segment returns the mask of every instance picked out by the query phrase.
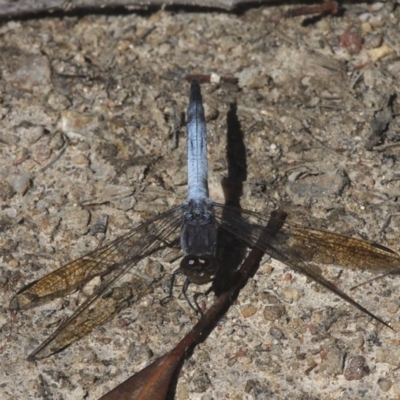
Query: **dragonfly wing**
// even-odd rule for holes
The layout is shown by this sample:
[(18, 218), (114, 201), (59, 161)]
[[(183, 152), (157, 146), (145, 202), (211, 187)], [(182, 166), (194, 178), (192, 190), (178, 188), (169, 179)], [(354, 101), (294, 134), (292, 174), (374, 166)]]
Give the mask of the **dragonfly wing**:
[[(71, 291), (87, 282), (95, 276), (108, 274), (107, 276), (88, 298), (75, 310), (73, 314), (62, 323), (27, 359), (32, 360), (46, 357), (62, 350), (90, 332), (94, 327), (102, 324), (130, 302), (135, 301), (146, 293), (148, 286), (139, 279), (131, 290), (120, 288), (114, 288), (110, 293), (107, 289), (142, 259), (168, 243), (178, 238), (182, 219), (181, 208), (177, 207), (150, 220), (103, 247), (81, 258), (76, 260), (23, 288), (11, 301), (11, 307), (18, 308), (27, 308), (32, 307)], [(74, 276), (70, 276), (69, 271), (74, 271)], [(48, 288), (49, 282), (54, 286)], [(75, 278), (79, 275), (80, 279)]]
[[(340, 267), (379, 272), (400, 273), (400, 255), (387, 247), (374, 243), (326, 231), (286, 223), (274, 236), (264, 234), (263, 245), (263, 250), (275, 258), (293, 253), (293, 256), (304, 262), (316, 264), (334, 265)], [(269, 218), (250, 211), (219, 205), (215, 205), (217, 221), (221, 227), (233, 233), (237, 232), (236, 236), (239, 237), (251, 247), (255, 246), (260, 236), (264, 231)]]
[(326, 231), (292, 225), (294, 226), (288, 226), (291, 245), (299, 248), (303, 247), (306, 248), (305, 252), (308, 256), (310, 262), (329, 265), (336, 265), (342, 267), (360, 270), (366, 270), (378, 272), (383, 272), (396, 273), (400, 272), (400, 255), (389, 248), (375, 243), (341, 235)]
[(98, 295), (90, 300), (89, 304), (85, 303), (75, 311), (74, 315), (62, 323), (53, 334), (28, 356), (28, 361), (45, 358), (61, 351), (88, 334), (96, 327), (103, 324), (131, 303), (137, 301), (151, 290), (149, 285), (142, 279), (135, 277), (129, 286), (125, 285), (111, 289), (102, 295)]
[(220, 209), (215, 205), (215, 217), (218, 225), (232, 233), (252, 247), (256, 247), (273, 257), (320, 284), (336, 294), (349, 303), (376, 320), (388, 326), (384, 321), (370, 312), (319, 273), (318, 269), (309, 263), (320, 263), (355, 268), (359, 268), (362, 263), (362, 251), (366, 248), (367, 255), (375, 258), (363, 264), (365, 269), (394, 271), (400, 267), (400, 256), (391, 250), (382, 246), (356, 239), (319, 230), (286, 225), (272, 235), (266, 232), (267, 219), (253, 212), (219, 205)]
[(137, 262), (148, 255), (166, 242), (177, 236), (177, 231), (181, 223), (181, 209), (177, 207), (158, 216), (133, 229), (133, 230), (102, 247), (97, 249), (90, 253), (63, 266), (24, 287), (11, 299), (10, 306), (11, 310), (29, 309), (65, 295), (82, 286), (95, 277), (109, 274), (114, 270), (119, 270), (129, 261)]

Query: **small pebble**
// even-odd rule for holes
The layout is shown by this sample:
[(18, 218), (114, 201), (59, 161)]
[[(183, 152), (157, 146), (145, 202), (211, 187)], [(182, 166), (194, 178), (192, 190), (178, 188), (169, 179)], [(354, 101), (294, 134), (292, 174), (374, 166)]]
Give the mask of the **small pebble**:
[(320, 353), (321, 359), (322, 359), (321, 364), (321, 370), (326, 371), (330, 375), (338, 375), (342, 374), (343, 370), (345, 356), (345, 352), (334, 345), (328, 347), (324, 347)]
[(399, 308), (399, 304), (396, 302), (390, 302), (389, 304), (388, 302), (387, 308), (386, 306), (387, 311), (393, 314), (396, 314), (398, 312)]
[(274, 321), (279, 319), (284, 315), (286, 314), (286, 310), (284, 306), (280, 304), (276, 304), (278, 305), (269, 305), (265, 306), (263, 312), (263, 316), (266, 321)]
[(79, 154), (72, 159), (72, 163), (75, 165), (87, 165), (89, 163), (87, 157), (82, 154)]
[(18, 86), (27, 90), (32, 90), (36, 86), (45, 87), (51, 83), (51, 69), (50, 64), (46, 56), (39, 55), (29, 55), (31, 56), (21, 57), (20, 62), (19, 68), (9, 77), (9, 80)]
[(271, 326), (270, 330), (269, 331), (270, 334), (274, 339), (279, 340), (283, 339), (285, 335), (284, 334), (282, 331), (282, 330), (275, 326)]
[(188, 400), (189, 398), (189, 392), (186, 383), (182, 382), (181, 378), (180, 380), (178, 380), (176, 392), (176, 399), (179, 400)]
[(388, 379), (384, 378), (380, 378), (377, 383), (382, 391), (387, 392), (391, 389), (392, 385), (392, 381)]
[(360, 51), (362, 47), (364, 40), (360, 29), (350, 26), (352, 27), (348, 27), (342, 36), (340, 40), (341, 46), (347, 50), (350, 54), (358, 54)]
[(24, 195), (27, 191), (30, 185), (31, 185), (31, 181), (29, 176), (25, 174), (20, 174), (22, 175), (16, 175), (12, 176), (7, 179), (8, 182), (15, 191), (19, 194)]
[(369, 35), (365, 43), (365, 48), (368, 49), (372, 49), (381, 47), (383, 42), (383, 37), (380, 35)]
[(2, 180), (4, 181), (0, 181), (0, 199), (4, 200), (5, 201), (10, 200), (16, 193), (16, 192), (11, 185), (7, 180)]
[(400, 384), (399, 384), (395, 382), (392, 386), (392, 390), (395, 395), (400, 396)]
[(74, 231), (75, 234), (81, 235), (85, 234), (88, 230), (88, 226), (90, 218), (90, 213), (86, 210), (75, 208), (65, 208), (62, 214), (62, 220), (61, 222), (62, 228), (70, 231)]
[(344, 372), (344, 376), (346, 380), (359, 380), (370, 374), (370, 370), (366, 362), (365, 357), (361, 356), (353, 356), (348, 359), (346, 364)]
[(361, 348), (364, 344), (364, 339), (361, 335), (357, 337), (355, 337), (352, 339), (352, 343), (351, 347), (354, 348)]
[(393, 346), (391, 347), (381, 348), (377, 349), (376, 354), (376, 362), (381, 362), (391, 364), (391, 365), (400, 366), (400, 349), (397, 347)]
[(152, 356), (153, 356), (153, 352), (150, 350), (148, 346), (144, 345), (140, 345), (132, 344), (128, 350), (127, 355), (127, 359), (131, 362), (132, 362), (136, 364), (141, 364), (149, 361)]
[(373, 30), (373, 29), (370, 23), (366, 22), (363, 22), (361, 26), (363, 32), (367, 34), (372, 32)]
[(367, 52), (373, 62), (377, 61), (385, 57), (394, 53), (394, 52), (393, 48), (385, 44), (382, 46), (368, 50)]
[(5, 208), (3, 211), (5, 215), (6, 215), (10, 218), (16, 218), (17, 214), (17, 210), (14, 208)]
[(252, 305), (246, 305), (241, 308), (241, 313), (244, 318), (247, 318), (253, 315), (257, 312), (257, 308)]
[(71, 138), (74, 138), (75, 135), (81, 136), (87, 136), (88, 132), (93, 130), (99, 126), (100, 120), (98, 116), (96, 115), (80, 113), (75, 111), (63, 111), (61, 114), (60, 126), (61, 130)]
[(161, 279), (164, 273), (164, 269), (161, 263), (153, 259), (147, 258), (144, 262), (144, 272), (152, 279), (156, 280)]
[(291, 303), (293, 302), (297, 302), (299, 300), (300, 296), (300, 295), (299, 291), (289, 288), (284, 288), (281, 293), (283, 298)]
[(190, 390), (195, 393), (202, 393), (204, 392), (210, 387), (211, 383), (209, 378), (206, 372), (202, 371), (197, 371), (193, 376), (191, 382), (190, 381), (191, 386)]

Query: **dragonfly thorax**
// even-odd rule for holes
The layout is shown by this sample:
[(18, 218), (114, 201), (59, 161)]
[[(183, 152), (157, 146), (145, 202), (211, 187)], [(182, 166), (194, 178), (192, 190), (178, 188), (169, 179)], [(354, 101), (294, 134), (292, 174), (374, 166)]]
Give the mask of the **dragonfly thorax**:
[(181, 247), (185, 254), (186, 255), (215, 255), (216, 247), (216, 227), (212, 202), (205, 200), (196, 200), (192, 199), (185, 202), (183, 206), (181, 238)]
[(183, 212), (184, 222), (192, 223), (193, 221), (204, 224), (209, 223), (213, 216), (214, 211), (213, 210), (213, 203), (210, 199), (206, 198), (199, 199), (190, 199), (185, 201), (182, 206), (184, 211)]

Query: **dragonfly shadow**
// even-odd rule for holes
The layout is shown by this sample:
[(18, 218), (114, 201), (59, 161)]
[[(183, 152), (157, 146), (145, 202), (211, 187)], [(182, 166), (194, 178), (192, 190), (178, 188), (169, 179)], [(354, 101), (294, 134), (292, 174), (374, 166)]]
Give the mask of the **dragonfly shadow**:
[[(234, 207), (240, 210), (240, 199), (243, 193), (243, 183), (247, 178), (247, 164), (246, 151), (243, 138), (244, 136), (237, 114), (237, 107), (236, 103), (232, 103), (227, 114), (226, 156), (228, 167), (228, 175), (222, 179), (221, 184), (223, 190), (225, 201), (225, 205)], [(225, 229), (219, 228), (217, 234), (217, 244), (218, 242), (217, 257), (219, 267), (211, 288), (217, 296), (229, 289), (235, 279), (239, 267), (246, 253), (247, 245)], [(226, 211), (222, 211), (223, 219)], [(242, 218), (238, 212), (237, 218)]]

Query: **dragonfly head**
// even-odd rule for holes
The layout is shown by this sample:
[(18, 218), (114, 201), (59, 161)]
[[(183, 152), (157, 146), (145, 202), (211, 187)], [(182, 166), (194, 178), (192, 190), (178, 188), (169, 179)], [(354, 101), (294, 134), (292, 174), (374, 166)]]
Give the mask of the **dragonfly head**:
[(182, 260), (180, 265), (180, 269), (184, 275), (188, 278), (190, 282), (199, 285), (205, 284), (211, 281), (215, 276), (218, 266), (216, 260), (214, 256), (209, 254), (202, 255), (186, 255)]

